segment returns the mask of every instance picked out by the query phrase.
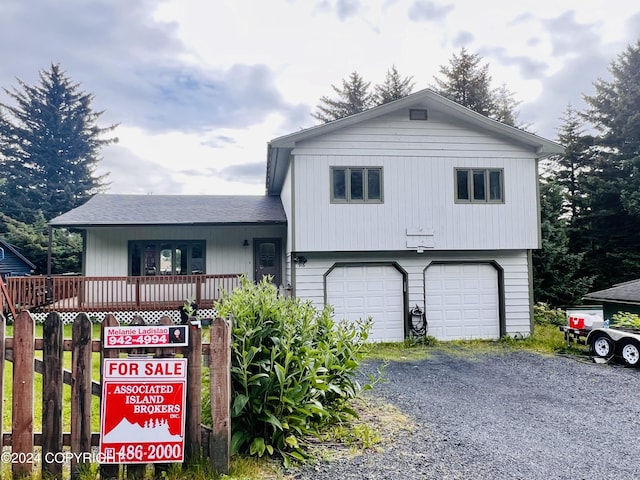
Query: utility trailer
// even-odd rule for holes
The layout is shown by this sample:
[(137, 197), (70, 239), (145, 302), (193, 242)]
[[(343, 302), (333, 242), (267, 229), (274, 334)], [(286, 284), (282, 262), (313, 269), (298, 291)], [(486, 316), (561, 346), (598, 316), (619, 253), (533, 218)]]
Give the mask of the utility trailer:
[(573, 341), (589, 346), (590, 352), (597, 358), (609, 360), (615, 356), (620, 357), (628, 366), (640, 366), (640, 329), (610, 326), (608, 321), (603, 320), (601, 314), (576, 310), (567, 309), (567, 315), (568, 325), (559, 327), (564, 333), (565, 340), (569, 343)]
[(597, 357), (607, 359), (617, 356), (621, 357), (626, 364), (632, 366), (640, 366), (640, 330), (636, 329), (616, 327), (610, 328), (596, 328), (591, 330), (586, 337), (586, 344), (589, 345), (591, 352)]

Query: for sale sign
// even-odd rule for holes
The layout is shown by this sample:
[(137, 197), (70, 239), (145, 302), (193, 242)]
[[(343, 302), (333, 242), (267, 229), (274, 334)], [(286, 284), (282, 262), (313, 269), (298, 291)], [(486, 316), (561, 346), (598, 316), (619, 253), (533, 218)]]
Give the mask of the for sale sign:
[(104, 334), (104, 344), (105, 348), (133, 348), (142, 346), (149, 347), (178, 346), (187, 346), (187, 340), (188, 330), (186, 325), (174, 325), (168, 326), (157, 325), (153, 326), (119, 326), (105, 327)]
[(100, 441), (100, 452), (103, 463), (167, 463), (184, 461), (184, 437), (187, 359), (105, 359), (103, 366), (103, 378)]

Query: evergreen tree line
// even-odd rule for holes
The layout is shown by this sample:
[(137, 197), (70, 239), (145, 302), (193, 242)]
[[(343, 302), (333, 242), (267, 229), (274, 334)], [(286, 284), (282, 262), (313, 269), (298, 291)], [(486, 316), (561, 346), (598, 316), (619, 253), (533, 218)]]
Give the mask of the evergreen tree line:
[[(430, 87), (438, 93), (460, 104), (486, 116), (512, 126), (524, 127), (518, 124), (518, 113), (516, 109), (519, 104), (514, 98), (514, 93), (508, 90), (504, 84), (497, 88), (491, 88), (492, 78), (489, 72), (489, 64), (484, 62), (479, 54), (469, 52), (463, 47), (458, 54), (453, 54), (448, 64), (440, 67), (441, 78), (435, 77), (435, 84)], [(312, 115), (316, 119), (326, 123), (402, 98), (412, 93), (415, 83), (412, 76), (401, 76), (394, 64), (386, 73), (383, 83), (371, 87), (371, 82), (365, 81), (359, 73), (355, 71), (341, 81), (341, 86), (331, 85), (333, 91), (338, 97), (322, 96), (316, 110)]]
[(611, 80), (598, 79), (594, 82), (595, 94), (582, 96), (587, 106), (583, 112), (568, 105), (556, 138), (566, 148), (564, 155), (555, 157), (544, 166), (541, 183), (543, 249), (534, 252), (534, 278), (536, 299), (555, 305), (576, 303), (585, 292), (608, 288), (618, 283), (640, 278), (640, 41), (636, 41), (612, 61), (609, 68)]

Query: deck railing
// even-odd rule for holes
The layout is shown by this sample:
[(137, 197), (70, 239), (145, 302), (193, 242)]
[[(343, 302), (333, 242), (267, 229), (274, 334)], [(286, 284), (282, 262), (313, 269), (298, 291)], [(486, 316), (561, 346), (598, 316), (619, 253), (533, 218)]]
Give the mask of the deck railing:
[(238, 286), (240, 274), (211, 274), (207, 275), (170, 275), (134, 277), (41, 276), (23, 277), (10, 277), (6, 279), (7, 288), (13, 303), (18, 309), (64, 312), (69, 311), (105, 311), (156, 310), (175, 309), (188, 300), (196, 303), (201, 308), (206, 308), (221, 297), (222, 291), (230, 292)]

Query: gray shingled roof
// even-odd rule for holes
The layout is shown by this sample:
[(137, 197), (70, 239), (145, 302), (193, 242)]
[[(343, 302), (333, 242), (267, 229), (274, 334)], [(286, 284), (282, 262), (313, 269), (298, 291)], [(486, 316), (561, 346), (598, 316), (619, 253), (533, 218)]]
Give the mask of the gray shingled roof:
[(182, 225), (207, 224), (286, 224), (286, 216), (279, 197), (259, 196), (171, 195), (129, 195), (99, 194), (94, 196), (85, 204), (55, 218), (48, 223), (53, 227), (66, 227), (130, 225)]
[(586, 300), (612, 302), (635, 303), (640, 303), (640, 279), (638, 279), (615, 285), (610, 288), (590, 293), (582, 297)]

